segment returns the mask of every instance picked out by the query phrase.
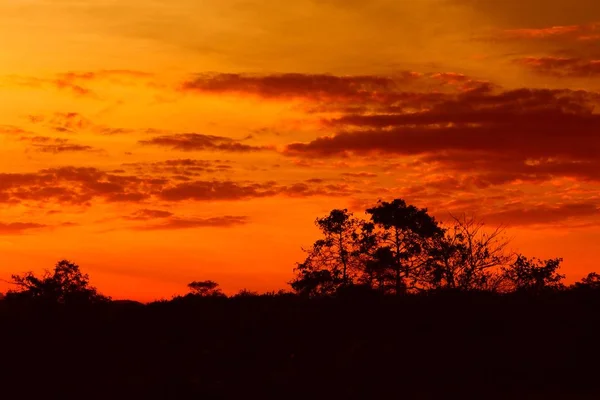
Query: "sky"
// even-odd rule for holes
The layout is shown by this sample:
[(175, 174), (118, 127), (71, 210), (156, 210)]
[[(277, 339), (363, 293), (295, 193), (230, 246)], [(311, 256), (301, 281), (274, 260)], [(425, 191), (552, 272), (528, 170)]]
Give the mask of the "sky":
[[(212, 279), (229, 294), (244, 288), (261, 292), (286, 288), (295, 264), (318, 235), (314, 220), (335, 208), (348, 208), (360, 216), (378, 200), (401, 199), (428, 210), (441, 221), (463, 213), (482, 219), (489, 226), (506, 225), (513, 249), (539, 258), (562, 257), (569, 282), (597, 269), (600, 250), (600, 7), (596, 0), (296, 0), (2, 0), (0, 9), (0, 279), (9, 280), (11, 273), (49, 269), (61, 258), (77, 262), (104, 295), (147, 301), (185, 293), (188, 281)], [(0, 292), (11, 287), (0, 281)]]

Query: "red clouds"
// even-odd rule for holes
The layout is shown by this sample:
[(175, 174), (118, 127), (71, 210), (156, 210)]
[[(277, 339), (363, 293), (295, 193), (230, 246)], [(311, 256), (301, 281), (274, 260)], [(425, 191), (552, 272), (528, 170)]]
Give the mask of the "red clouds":
[(138, 201), (149, 196), (149, 190), (159, 187), (161, 180), (143, 179), (131, 176), (123, 177), (107, 173), (94, 168), (63, 167), (43, 170), (36, 173), (15, 174), (5, 173), (0, 175), (0, 202), (44, 202), (53, 201), (58, 203), (85, 204), (95, 198), (101, 198), (107, 201)]
[(245, 225), (249, 222), (249, 218), (245, 216), (220, 216), (222, 217), (198, 218), (170, 218), (160, 222), (136, 227), (133, 229), (146, 231), (155, 230), (176, 230), (185, 229), (208, 228), (230, 228), (241, 225)]
[[(346, 195), (354, 191), (346, 185), (335, 185), (316, 183), (293, 183), (285, 186), (273, 181), (261, 182), (192, 179), (195, 175), (184, 181), (177, 176), (153, 175), (150, 168), (146, 174), (138, 176), (107, 172), (94, 168), (63, 167), (22, 174), (10, 173), (0, 174), (0, 203), (47, 202), (80, 205), (90, 205), (92, 201), (136, 203), (147, 200), (156, 200), (172, 202), (191, 201), (231, 201), (274, 196), (306, 197), (313, 196), (335, 196)], [(169, 216), (158, 211), (146, 210), (128, 218), (142, 220), (146, 218)], [(177, 164), (174, 159), (163, 163)]]
[(249, 223), (249, 218), (245, 216), (223, 216), (203, 218), (177, 217), (172, 212), (152, 209), (141, 209), (124, 219), (135, 221), (155, 221), (142, 225), (136, 225), (131, 229), (144, 231), (163, 230), (173, 230), (203, 228), (230, 228)]
[(560, 26), (556, 26), (541, 28), (515, 29), (503, 31), (504, 37), (512, 39), (561, 39), (584, 40), (600, 40), (600, 23), (592, 23), (594, 24)]
[[(282, 153), (296, 158), (383, 157), (406, 156), (417, 157), (414, 168), (427, 168), (431, 171), (455, 171), (472, 175), (472, 182), (479, 188), (519, 181), (540, 182), (559, 177), (596, 181), (600, 180), (598, 155), (600, 151), (600, 115), (594, 111), (600, 102), (599, 93), (580, 90), (555, 90), (532, 88), (505, 90), (490, 83), (455, 73), (418, 74), (405, 73), (399, 76), (344, 76), (289, 74), (261, 76), (221, 74), (199, 76), (183, 85), (184, 90), (208, 93), (243, 93), (264, 98), (299, 99), (305, 102), (312, 113), (333, 113), (338, 116), (323, 118), (324, 127), (332, 133), (304, 142), (289, 143)], [(553, 64), (541, 60), (549, 71), (557, 67), (570, 68), (566, 74), (594, 73), (595, 63), (583, 64), (570, 60)], [(257, 196), (274, 188), (233, 187), (231, 192), (242, 198), (249, 193)], [(577, 28), (555, 28), (546, 32), (529, 33), (536, 35), (566, 35)], [(181, 186), (182, 193), (204, 192), (204, 186), (196, 183)], [(302, 192), (300, 185), (286, 190)]]
[(538, 74), (558, 78), (590, 78), (600, 76), (600, 60), (598, 60), (598, 51), (597, 42), (600, 42), (600, 23), (594, 23), (583, 25), (556, 26), (540, 28), (516, 29), (503, 31), (501, 38), (533, 42), (543, 41), (546, 55), (540, 56), (525, 57), (513, 60), (519, 64)]
[(21, 140), (30, 142), (33, 149), (40, 152), (56, 154), (70, 152), (87, 152), (98, 151), (91, 146), (71, 143), (68, 139), (39, 136), (35, 136), (33, 137), (22, 137)]
[(338, 132), (304, 143), (294, 143), (287, 146), (286, 154), (301, 157), (336, 157), (379, 155), (421, 156), (426, 163), (434, 160), (443, 167), (454, 168), (460, 165), (486, 167), (476, 172), (483, 173), (514, 171), (515, 176), (522, 174), (563, 175), (598, 179), (596, 169), (600, 152), (600, 115), (593, 112), (599, 100), (598, 94), (582, 91), (533, 89), (491, 92), (476, 91), (454, 94), (448, 94), (416, 112), (408, 112), (401, 108), (394, 112), (347, 114), (325, 122)]
[(507, 207), (503, 210), (488, 214), (483, 217), (485, 221), (494, 224), (509, 224), (513, 226), (540, 225), (563, 223), (567, 220), (572, 219), (596, 217), (600, 214), (600, 205), (596, 203), (566, 203), (557, 205), (543, 205), (519, 207)]
[(14, 235), (26, 233), (28, 231), (35, 230), (48, 227), (46, 225), (35, 223), (16, 222), (10, 223), (0, 222), (0, 235)]
[(143, 140), (138, 143), (145, 145), (152, 145), (159, 146), (181, 151), (218, 151), (238, 153), (242, 153), (266, 150), (268, 148), (255, 146), (247, 145), (233, 139), (225, 137), (192, 133), (182, 133), (176, 134), (158, 136), (147, 140)]
[(313, 75), (307, 74), (244, 75), (236, 74), (202, 74), (182, 84), (181, 89), (186, 92), (192, 92), (214, 94), (227, 93), (252, 95), (272, 99), (291, 99), (296, 98), (326, 101), (343, 102), (353, 100), (375, 99), (388, 93), (397, 91), (398, 84), (410, 83), (420, 78), (421, 74), (410, 72), (405, 72), (394, 77), (378, 76), (339, 76), (320, 74)]
[(526, 67), (539, 74), (557, 77), (561, 78), (566, 77), (584, 78), (589, 77), (596, 77), (600, 76), (600, 60), (587, 60), (579, 58), (540, 57), (528, 57), (516, 60), (516, 62)]
[(163, 190), (159, 193), (159, 197), (164, 200), (171, 201), (196, 200), (196, 201), (237, 200), (277, 195), (274, 183), (242, 183), (227, 181), (194, 181), (181, 183)]
[(165, 218), (172, 217), (173, 213), (166, 211), (160, 210), (146, 209), (142, 209), (137, 211), (137, 212), (130, 216), (126, 217), (126, 219), (135, 220), (147, 220), (159, 218)]

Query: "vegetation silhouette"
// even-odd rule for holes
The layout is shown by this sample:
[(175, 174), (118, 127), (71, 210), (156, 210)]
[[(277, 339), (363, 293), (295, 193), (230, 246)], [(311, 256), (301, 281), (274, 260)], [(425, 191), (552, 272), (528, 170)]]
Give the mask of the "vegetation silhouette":
[(567, 286), (560, 271), (562, 259), (541, 260), (510, 252), (503, 228), (489, 228), (473, 218), (456, 217), (446, 226), (423, 210), (398, 199), (367, 209), (363, 220), (345, 209), (337, 209), (315, 221), (322, 235), (306, 252), (306, 258), (296, 266), (290, 290), (260, 294), (245, 289), (232, 296), (225, 295), (214, 280), (195, 281), (188, 284), (189, 293), (166, 300), (143, 304), (131, 301), (114, 301), (100, 294), (76, 264), (65, 260), (40, 276), (29, 273), (12, 276), (13, 289), (0, 299), (0, 335), (4, 373), (0, 375), (3, 393), (7, 398), (166, 399), (283, 398), (287, 399), (392, 398), (427, 399), (453, 398), (518, 399), (598, 398), (600, 312), (600, 275), (593, 272), (579, 282)]

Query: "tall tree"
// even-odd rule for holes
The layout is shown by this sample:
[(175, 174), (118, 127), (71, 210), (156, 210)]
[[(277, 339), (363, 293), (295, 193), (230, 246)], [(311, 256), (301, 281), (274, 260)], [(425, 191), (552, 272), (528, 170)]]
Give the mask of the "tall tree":
[(442, 230), (435, 219), (427, 213), (427, 209), (418, 208), (412, 205), (407, 205), (403, 199), (396, 199), (391, 202), (378, 202), (377, 206), (367, 209), (366, 213), (370, 215), (371, 220), (380, 230), (380, 245), (389, 249), (393, 256), (392, 275), (394, 291), (398, 294), (405, 292), (407, 288), (415, 288), (421, 277), (421, 269), (426, 261), (427, 249), (432, 238), (444, 234)]
[(507, 248), (509, 242), (505, 237), (503, 228), (486, 229), (484, 223), (463, 215), (461, 218), (454, 217), (454, 224), (451, 228), (446, 230), (444, 235), (437, 236), (433, 246), (430, 250), (430, 258), (428, 264), (429, 281), (433, 287), (464, 290), (496, 290), (501, 282), (500, 275), (500, 268), (509, 264), (513, 257), (508, 253)]
[(363, 224), (346, 209), (334, 209), (326, 216), (318, 219), (314, 222), (324, 236), (315, 242), (311, 248), (306, 250), (307, 256), (304, 262), (298, 264), (295, 270), (297, 274), (296, 279), (291, 282), (292, 288), (298, 292), (313, 294), (329, 294), (335, 292), (339, 287), (348, 285), (354, 282), (360, 273), (361, 259), (362, 253), (359, 249), (364, 236), (361, 232)]

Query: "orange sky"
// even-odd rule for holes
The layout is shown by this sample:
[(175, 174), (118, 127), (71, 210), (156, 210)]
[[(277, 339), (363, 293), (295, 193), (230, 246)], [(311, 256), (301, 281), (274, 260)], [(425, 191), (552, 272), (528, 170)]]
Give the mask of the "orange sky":
[(228, 293), (244, 288), (261, 291), (285, 288), (295, 262), (318, 235), (312, 221), (333, 208), (349, 208), (358, 212), (380, 199), (403, 198), (444, 220), (450, 213), (473, 212), (491, 224), (507, 224), (514, 248), (534, 257), (565, 257), (565, 270), (571, 282), (596, 268), (600, 252), (600, 30), (598, 0), (517, 0), (420, 0), (410, 1), (302, 0), (287, 2), (272, 0), (4, 0), (0, 4), (0, 278), (8, 280), (10, 273), (49, 268), (65, 257), (80, 264), (101, 291), (116, 298), (151, 300), (185, 292), (189, 280), (216, 279)]

